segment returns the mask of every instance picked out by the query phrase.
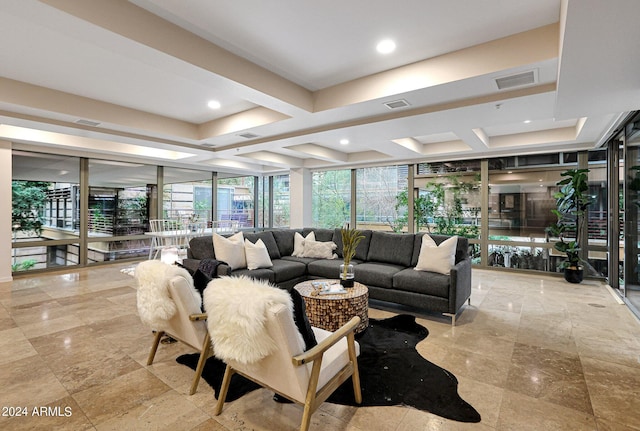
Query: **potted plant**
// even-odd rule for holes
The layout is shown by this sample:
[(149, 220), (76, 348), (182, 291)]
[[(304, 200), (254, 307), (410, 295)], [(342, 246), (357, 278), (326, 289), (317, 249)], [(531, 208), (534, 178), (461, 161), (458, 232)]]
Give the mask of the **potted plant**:
[(354, 270), (351, 261), (355, 255), (357, 246), (364, 237), (360, 231), (354, 228), (341, 228), (341, 234), (343, 246), (343, 264), (340, 265), (340, 282), (345, 287), (353, 287), (354, 281)]
[[(588, 175), (589, 169), (571, 169), (561, 173), (561, 177), (566, 177), (555, 183), (561, 188), (553, 196), (556, 200), (556, 209), (551, 210), (557, 217), (557, 222), (547, 228), (546, 232), (551, 236), (559, 239), (554, 245), (555, 249), (567, 256), (566, 260), (560, 266), (564, 271), (565, 280), (574, 283), (579, 283), (583, 280), (584, 272), (584, 261), (581, 256), (581, 246), (580, 241), (587, 227), (587, 207), (594, 201), (588, 193)], [(573, 239), (568, 239), (564, 236), (570, 231)]]

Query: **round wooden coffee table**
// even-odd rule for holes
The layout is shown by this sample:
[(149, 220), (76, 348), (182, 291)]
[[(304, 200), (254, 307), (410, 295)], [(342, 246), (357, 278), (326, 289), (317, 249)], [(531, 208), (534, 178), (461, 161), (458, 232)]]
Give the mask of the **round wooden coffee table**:
[(361, 283), (355, 282), (354, 287), (344, 289), (348, 292), (344, 293), (323, 295), (317, 294), (316, 289), (312, 286), (312, 282), (318, 282), (339, 283), (338, 280), (311, 280), (300, 283), (293, 287), (301, 294), (305, 302), (306, 311), (311, 325), (320, 328), (333, 332), (348, 322), (352, 317), (358, 316), (362, 319), (355, 331), (358, 334), (368, 327), (368, 288)]

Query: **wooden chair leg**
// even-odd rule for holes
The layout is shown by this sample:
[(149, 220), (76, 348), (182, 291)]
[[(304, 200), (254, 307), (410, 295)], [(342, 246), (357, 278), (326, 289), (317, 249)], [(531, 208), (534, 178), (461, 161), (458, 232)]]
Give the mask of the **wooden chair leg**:
[(310, 422), (313, 411), (312, 412), (311, 407), (309, 404), (305, 403), (302, 420), (301, 424), (300, 431), (308, 431), (308, 430), (310, 426)]
[(148, 355), (147, 365), (151, 365), (153, 362), (159, 344), (163, 335), (164, 335), (164, 331), (157, 331), (155, 335), (155, 337), (149, 356)]
[(236, 372), (228, 365), (227, 365), (220, 390), (218, 396), (216, 407), (214, 413), (215, 416), (220, 415), (222, 410), (228, 390), (230, 382), (232, 375)]
[(361, 404), (362, 400), (361, 388), (357, 358), (355, 347), (355, 342), (354, 333), (347, 334), (348, 348), (349, 355), (354, 367), (352, 376), (352, 380), (354, 392), (354, 396), (356, 403)]
[(322, 356), (313, 362), (312, 370), (307, 390), (300, 431), (308, 431), (310, 424), (311, 417), (314, 411), (316, 402), (317, 388), (322, 360)]
[(202, 351), (201, 351), (194, 378), (190, 391), (190, 395), (192, 395), (196, 392), (203, 369), (207, 359), (208, 359), (210, 350), (211, 343), (209, 335), (207, 334), (204, 342)]

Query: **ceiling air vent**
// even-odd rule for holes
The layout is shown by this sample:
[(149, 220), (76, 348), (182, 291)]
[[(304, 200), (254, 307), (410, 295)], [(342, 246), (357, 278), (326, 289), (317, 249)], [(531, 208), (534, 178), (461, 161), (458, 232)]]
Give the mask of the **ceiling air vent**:
[(403, 99), (399, 99), (401, 100), (397, 100), (389, 102), (384, 103), (385, 106), (390, 109), (396, 109), (406, 107), (411, 105), (405, 100)]
[(535, 70), (524, 72), (512, 75), (496, 78), (495, 81), (497, 86), (499, 90), (529, 85), (533, 84), (537, 82), (537, 74)]
[(101, 124), (101, 123), (89, 120), (83, 119), (81, 119), (76, 121), (76, 124), (80, 124), (81, 125), (95, 127)]
[(239, 136), (248, 139), (252, 139), (257, 138), (260, 136), (249, 132), (244, 132), (246, 133), (241, 133), (237, 135)]

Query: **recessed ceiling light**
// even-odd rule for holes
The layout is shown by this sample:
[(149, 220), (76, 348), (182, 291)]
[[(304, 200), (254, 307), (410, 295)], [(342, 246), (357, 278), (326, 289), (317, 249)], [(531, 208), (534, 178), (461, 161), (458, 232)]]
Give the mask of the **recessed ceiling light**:
[(377, 44), (376, 48), (379, 53), (383, 54), (387, 54), (392, 52), (395, 50), (396, 46), (395, 42), (389, 39), (384, 39)]
[(345, 145), (349, 144), (349, 140), (347, 139), (342, 139), (339, 141), (341, 145)]
[(221, 106), (220, 102), (219, 102), (215, 100), (212, 100), (207, 103), (208, 107), (212, 109), (219, 109)]
[(525, 120), (524, 123), (527, 124), (531, 123), (531, 120)]

